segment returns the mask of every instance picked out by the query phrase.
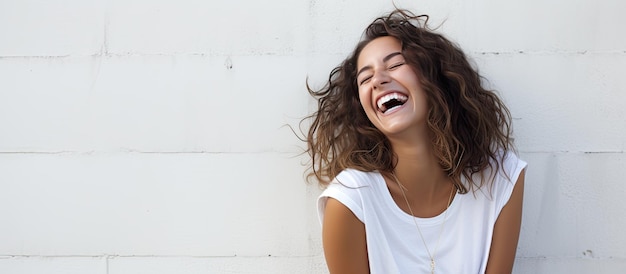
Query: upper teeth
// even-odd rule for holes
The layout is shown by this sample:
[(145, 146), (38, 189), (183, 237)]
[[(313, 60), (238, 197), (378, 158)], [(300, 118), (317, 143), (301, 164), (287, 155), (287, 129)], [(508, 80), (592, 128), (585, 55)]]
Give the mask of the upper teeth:
[(404, 102), (408, 99), (408, 97), (402, 94), (398, 93), (391, 93), (386, 95), (385, 95), (378, 99), (377, 104), (378, 108), (380, 109), (384, 109), (382, 105), (394, 99), (399, 101)]

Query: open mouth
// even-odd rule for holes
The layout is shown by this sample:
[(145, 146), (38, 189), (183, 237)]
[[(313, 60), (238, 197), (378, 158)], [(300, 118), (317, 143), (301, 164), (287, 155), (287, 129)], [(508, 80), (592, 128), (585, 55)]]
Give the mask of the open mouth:
[(408, 97), (400, 93), (395, 92), (385, 95), (378, 99), (377, 104), (379, 111), (383, 112), (384, 113), (395, 108), (402, 106), (408, 99)]

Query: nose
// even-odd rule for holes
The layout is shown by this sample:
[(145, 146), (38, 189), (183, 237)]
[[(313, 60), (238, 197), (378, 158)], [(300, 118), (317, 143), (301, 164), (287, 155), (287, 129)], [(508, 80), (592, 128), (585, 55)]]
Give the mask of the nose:
[(374, 88), (380, 88), (384, 85), (389, 83), (391, 81), (390, 78), (389, 73), (385, 70), (376, 70), (372, 76), (372, 81)]

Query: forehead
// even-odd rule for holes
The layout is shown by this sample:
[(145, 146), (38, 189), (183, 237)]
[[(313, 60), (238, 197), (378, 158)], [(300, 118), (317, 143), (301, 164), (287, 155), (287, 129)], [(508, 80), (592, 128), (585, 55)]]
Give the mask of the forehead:
[(373, 40), (366, 45), (359, 54), (357, 61), (357, 67), (359, 68), (367, 65), (374, 62), (379, 61), (389, 54), (395, 52), (401, 52), (402, 48), (400, 41), (396, 38), (391, 36), (383, 36), (385, 37), (380, 37)]

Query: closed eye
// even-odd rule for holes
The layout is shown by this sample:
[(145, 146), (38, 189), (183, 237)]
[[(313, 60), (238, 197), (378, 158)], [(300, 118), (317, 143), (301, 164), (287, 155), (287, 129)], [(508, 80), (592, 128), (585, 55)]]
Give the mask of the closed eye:
[(362, 79), (359, 83), (359, 85), (362, 85), (368, 82), (372, 77), (373, 76), (366, 76), (366, 77)]
[(404, 62), (397, 62), (399, 63), (395, 63), (388, 68), (390, 69), (394, 69), (403, 65), (407, 63)]
[[(401, 66), (406, 64), (406, 62), (402, 61), (403, 62), (399, 62), (395, 63), (388, 67), (388, 70), (393, 70)], [(366, 77), (362, 79), (359, 83), (359, 85), (362, 85), (368, 82), (372, 77), (373, 76), (366, 76)]]

